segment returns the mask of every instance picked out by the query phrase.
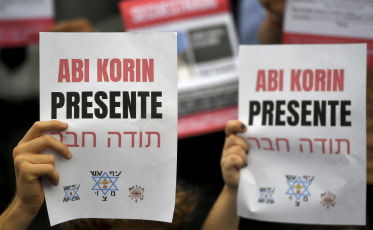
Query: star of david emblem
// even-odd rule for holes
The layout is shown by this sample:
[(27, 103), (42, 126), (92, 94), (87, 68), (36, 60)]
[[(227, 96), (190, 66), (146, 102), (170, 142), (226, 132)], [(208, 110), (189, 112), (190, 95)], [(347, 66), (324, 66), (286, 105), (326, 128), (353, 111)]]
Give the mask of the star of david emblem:
[(118, 189), (115, 184), (119, 177), (111, 176), (109, 176), (106, 172), (101, 176), (92, 176), (92, 178), (95, 182), (95, 184), (91, 190), (95, 190), (100, 191), (105, 195), (110, 191), (118, 191)]
[(312, 182), (310, 181), (305, 181), (299, 176), (295, 179), (297, 180), (287, 180), (289, 187), (288, 192), (287, 190), (286, 195), (293, 195), (298, 201), (301, 197), (306, 196), (311, 196), (311, 195), (308, 189)]
[(274, 199), (272, 198), (273, 192), (274, 194), (275, 189), (269, 188), (260, 188), (260, 194), (259, 203), (267, 203), (269, 204), (274, 203)]
[(80, 187), (76, 187), (70, 186), (68, 188), (64, 190), (65, 194), (64, 198), (69, 200), (72, 201), (78, 199), (79, 197), (77, 193), (77, 192), (79, 188)]

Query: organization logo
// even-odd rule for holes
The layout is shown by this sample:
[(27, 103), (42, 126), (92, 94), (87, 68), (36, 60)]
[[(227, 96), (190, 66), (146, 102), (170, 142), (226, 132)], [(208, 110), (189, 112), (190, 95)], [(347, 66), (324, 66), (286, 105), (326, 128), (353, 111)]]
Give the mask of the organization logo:
[(144, 191), (145, 191), (143, 187), (136, 185), (129, 188), (129, 190), (130, 196), (129, 194), (130, 199), (136, 201), (134, 202), (138, 202), (138, 200), (143, 200), (144, 198)]
[(80, 184), (78, 185), (73, 185), (63, 186), (63, 187), (65, 194), (63, 200), (63, 202), (75, 201), (80, 200), (80, 198), (77, 192), (78, 192), (79, 188), (80, 188)]
[(110, 171), (109, 174), (107, 172), (99, 171), (91, 171), (92, 177), (95, 183), (92, 189), (91, 190), (95, 191), (95, 195), (99, 196), (101, 191), (101, 193), (103, 200), (101, 201), (107, 201), (108, 195), (112, 196), (116, 196), (116, 191), (120, 191), (119, 190), (115, 184), (119, 178), (119, 176), (121, 173), (121, 171), (117, 172), (118, 171)]
[(258, 203), (260, 203), (273, 204), (274, 202), (274, 201), (273, 197), (272, 197), (275, 190), (276, 189), (272, 188), (268, 187), (269, 188), (261, 188), (259, 189), (260, 193), (260, 197), (258, 201)]
[(313, 176), (302, 176), (304, 177), (293, 175), (286, 175), (287, 181), (289, 188), (286, 193), (286, 195), (289, 195), (289, 200), (293, 200), (294, 197), (295, 201), (295, 206), (300, 206), (300, 202), (302, 201), (304, 202), (308, 202), (308, 200), (311, 195), (309, 188), (311, 185), (315, 177)]
[(334, 207), (336, 203), (335, 201), (336, 199), (336, 195), (328, 191), (329, 192), (322, 193), (321, 196), (321, 201), (320, 203), (325, 207), (328, 209), (331, 207)]

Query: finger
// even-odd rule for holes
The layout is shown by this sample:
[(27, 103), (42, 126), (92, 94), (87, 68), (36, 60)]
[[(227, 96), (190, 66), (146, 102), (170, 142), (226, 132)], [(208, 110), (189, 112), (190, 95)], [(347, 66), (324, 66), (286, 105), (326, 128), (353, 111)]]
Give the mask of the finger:
[(246, 129), (247, 129), (245, 125), (239, 121), (235, 120), (232, 120), (228, 121), (225, 128), (225, 132), (226, 136), (230, 136), (232, 134), (241, 133), (246, 131)]
[(229, 158), (233, 155), (235, 155), (241, 158), (242, 158), (243, 164), (240, 166), (247, 164), (247, 156), (246, 151), (239, 146), (235, 145), (237, 146), (233, 146), (225, 151), (223, 155), (222, 160), (228, 158)]
[(14, 156), (26, 154), (24, 153), (38, 153), (45, 149), (45, 148), (49, 147), (55, 150), (61, 154), (64, 158), (69, 159), (72, 157), (72, 156), (69, 150), (65, 144), (49, 135), (46, 135), (39, 137), (21, 145), (17, 147), (17, 148), (14, 152)]
[(233, 154), (229, 156), (223, 159), (222, 158), (221, 165), (223, 172), (226, 170), (229, 171), (233, 169), (238, 170), (240, 170), (245, 163), (244, 159), (240, 156), (236, 154)]
[(21, 155), (17, 156), (14, 160), (14, 163), (16, 170), (20, 169), (24, 163), (39, 164), (49, 164), (53, 166), (55, 166), (55, 159), (53, 155), (49, 154), (41, 154), (43, 155), (35, 154), (24, 154), (26, 155)]
[(33, 164), (29, 163), (27, 164), (23, 164), (23, 165), (20, 170), (20, 176), (25, 179), (29, 182), (32, 183), (39, 179), (42, 176), (47, 176), (50, 180), (53, 185), (57, 186), (59, 182), (59, 174), (53, 165), (49, 164)]
[(89, 20), (85, 19), (75, 19), (71, 20), (67, 20), (59, 23), (54, 26), (47, 31), (51, 32), (93, 32), (93, 28)]
[(77, 21), (76, 22), (72, 22), (68, 24), (62, 25), (59, 28), (57, 27), (55, 32), (92, 32), (93, 30), (89, 25), (83, 22)]
[(249, 148), (249, 144), (241, 137), (236, 135), (230, 135), (230, 136), (226, 138), (224, 145), (223, 151), (231, 147), (236, 145), (241, 147), (245, 152), (248, 152)]
[(78, 27), (79, 27), (77, 32), (93, 32), (94, 30), (93, 26), (92, 25), (89, 20), (85, 19), (81, 19), (77, 24), (79, 23)]
[(51, 28), (47, 31), (50, 32), (69, 32), (71, 27), (75, 27), (75, 20), (67, 20), (60, 22), (56, 24)]
[(61, 22), (56, 24), (47, 31), (49, 32), (64, 32), (66, 27), (68, 26), (68, 22)]
[(35, 122), (23, 138), (19, 143), (20, 144), (24, 143), (41, 136), (42, 133), (47, 131), (56, 130), (63, 130), (67, 129), (68, 125), (67, 123), (62, 122), (54, 120), (50, 121), (41, 121)]

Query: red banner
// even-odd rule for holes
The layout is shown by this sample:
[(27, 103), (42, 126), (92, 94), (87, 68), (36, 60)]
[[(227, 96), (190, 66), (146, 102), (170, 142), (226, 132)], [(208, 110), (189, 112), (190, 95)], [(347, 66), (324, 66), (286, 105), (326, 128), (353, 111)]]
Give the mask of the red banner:
[(119, 7), (126, 30), (129, 30), (142, 27), (166, 22), (196, 17), (225, 12), (228, 12), (230, 9), (228, 0), (143, 0), (141, 1), (123, 1), (119, 3)]
[(39, 32), (45, 31), (52, 26), (54, 22), (54, 18), (39, 18), (37, 19), (11, 20), (0, 21), (0, 47), (24, 46), (29, 44), (39, 42)]
[(225, 129), (226, 122), (230, 120), (238, 120), (238, 106), (233, 106), (219, 109), (202, 112), (201, 113), (191, 114), (179, 117), (178, 122), (178, 138), (185, 138), (193, 136), (200, 135), (213, 132), (221, 131)]

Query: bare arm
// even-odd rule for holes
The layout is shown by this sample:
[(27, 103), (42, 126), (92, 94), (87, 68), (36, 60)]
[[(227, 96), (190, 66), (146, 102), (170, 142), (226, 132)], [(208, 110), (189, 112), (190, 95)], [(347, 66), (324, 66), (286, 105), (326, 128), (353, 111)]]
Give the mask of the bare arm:
[(260, 27), (259, 34), (259, 40), (261, 44), (281, 44), (282, 42), (282, 22), (274, 21), (277, 19), (274, 19), (272, 15), (268, 12), (265, 19), (263, 22)]
[(217, 200), (213, 206), (201, 230), (234, 230), (239, 228), (239, 218), (237, 214), (237, 194), (240, 170), (247, 162), (246, 152), (248, 151), (248, 144), (240, 137), (235, 134), (238, 132), (242, 132), (246, 131), (246, 127), (242, 125), (242, 123), (238, 121), (229, 121), (226, 126), (226, 135), (227, 135), (222, 153), (221, 164), (222, 173), (225, 184)]
[(282, 27), (284, 14), (284, 10), (286, 1), (284, 0), (258, 0), (267, 11), (267, 15), (260, 28), (259, 35), (259, 39), (261, 44), (278, 44), (282, 43)]
[(9, 206), (0, 217), (0, 230), (26, 230), (38, 212), (44, 201), (44, 193), (40, 179), (41, 176), (47, 176), (53, 185), (58, 185), (59, 175), (54, 166), (54, 156), (47, 154), (38, 154), (43, 150), (48, 147), (60, 152), (66, 159), (71, 159), (71, 154), (68, 149), (63, 143), (48, 135), (41, 136), (42, 132), (53, 130), (64, 130), (68, 127), (66, 123), (55, 121), (50, 121), (46, 122), (36, 122), (19, 143), (13, 152), (14, 163), (16, 174), (16, 178), (17, 190), (13, 200)]

